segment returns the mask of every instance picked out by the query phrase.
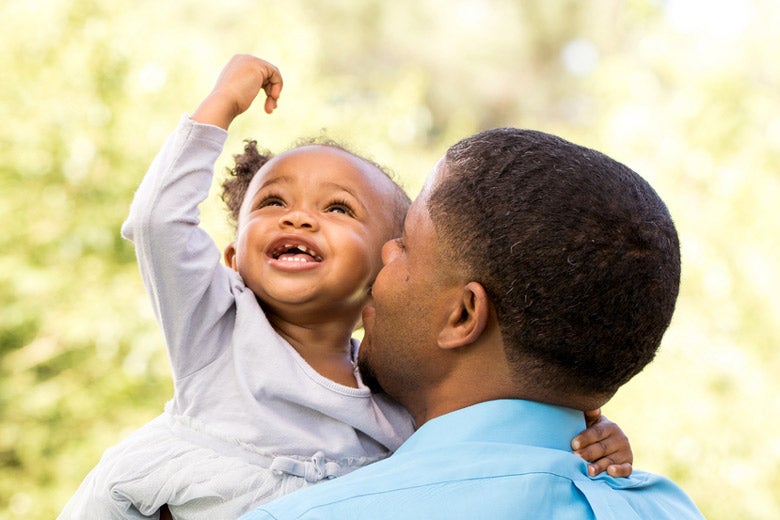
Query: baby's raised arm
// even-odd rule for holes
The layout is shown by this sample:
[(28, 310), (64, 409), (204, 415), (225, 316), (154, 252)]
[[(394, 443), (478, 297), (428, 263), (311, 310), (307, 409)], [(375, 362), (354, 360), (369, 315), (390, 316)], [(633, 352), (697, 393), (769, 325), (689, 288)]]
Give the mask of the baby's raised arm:
[(275, 109), (283, 86), (283, 81), (279, 70), (269, 62), (253, 56), (244, 54), (234, 56), (222, 70), (213, 89), (203, 101), (191, 117), (196, 122), (218, 126), (226, 130), (234, 119), (249, 108), (261, 89), (265, 91), (266, 97), (264, 110), (269, 114)]
[(142, 276), (152, 301), (156, 316), (164, 332), (175, 379), (179, 380), (199, 370), (221, 354), (224, 342), (214, 340), (229, 336), (235, 327), (233, 312), (235, 299), (229, 287), (232, 273), (227, 269), (217, 269), (223, 255), (213, 240), (200, 225), (200, 205), (208, 196), (213, 177), (215, 161), (223, 151), (227, 128), (235, 117), (248, 109), (261, 90), (266, 92), (266, 111), (273, 111), (282, 88), (282, 78), (277, 68), (266, 61), (247, 55), (239, 55), (232, 58), (222, 71), (213, 89), (205, 98), (192, 118), (182, 118), (179, 127), (169, 138), (155, 158), (135, 195), (129, 215), (122, 228), (122, 235), (134, 243)]

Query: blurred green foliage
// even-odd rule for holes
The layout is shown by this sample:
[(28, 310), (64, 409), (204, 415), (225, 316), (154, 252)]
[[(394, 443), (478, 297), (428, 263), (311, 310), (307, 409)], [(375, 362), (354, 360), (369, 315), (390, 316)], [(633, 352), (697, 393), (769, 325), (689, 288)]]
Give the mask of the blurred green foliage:
[[(131, 245), (119, 239), (119, 228), (144, 170), (181, 113), (193, 111), (231, 54), (248, 51), (279, 65), (286, 80), (279, 110), (269, 117), (254, 109), (234, 124), (220, 171), (245, 138), (255, 138), (271, 149), (282, 149), (298, 137), (328, 132), (396, 170), (412, 196), (447, 144), (481, 129), (508, 124), (545, 130), (608, 153), (647, 176), (669, 205), (683, 239), (683, 286), (675, 319), (655, 362), (629, 384), (604, 409), (632, 438), (636, 466), (669, 475), (686, 489), (709, 519), (780, 518), (780, 370), (778, 310), (780, 247), (780, 114), (777, 101), (780, 68), (772, 50), (780, 48), (779, 7), (770, 0), (595, 0), (591, 1), (497, 0), (363, 1), (249, 0), (157, 2), (142, 0), (121, 6), (96, 0), (7, 0), (0, 5), (4, 29), (0, 42), (0, 323), (0, 519), (52, 519), (105, 448), (158, 413), (172, 391), (164, 347), (138, 276)], [(230, 232), (215, 196), (204, 205), (204, 224), (221, 244)]]

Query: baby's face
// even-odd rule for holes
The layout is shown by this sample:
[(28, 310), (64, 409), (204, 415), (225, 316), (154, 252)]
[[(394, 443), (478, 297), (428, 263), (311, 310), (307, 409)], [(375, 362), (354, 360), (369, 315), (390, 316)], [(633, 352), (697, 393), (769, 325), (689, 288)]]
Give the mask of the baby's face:
[(367, 301), (370, 286), (381, 267), (381, 247), (393, 234), (392, 196), (394, 192), (392, 181), (371, 165), (337, 148), (314, 145), (297, 148), (275, 157), (263, 166), (251, 182), (240, 210), (236, 240), (226, 251), (226, 262), (241, 275), (246, 284), (271, 312), (296, 314), (319, 313), (325, 318), (329, 313), (359, 317), (360, 311)]

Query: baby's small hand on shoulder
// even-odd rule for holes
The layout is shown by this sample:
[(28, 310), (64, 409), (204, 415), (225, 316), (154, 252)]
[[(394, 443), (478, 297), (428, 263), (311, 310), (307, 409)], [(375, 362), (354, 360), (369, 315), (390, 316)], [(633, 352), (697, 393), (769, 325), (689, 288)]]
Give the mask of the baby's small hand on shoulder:
[(587, 428), (572, 440), (572, 447), (575, 453), (590, 463), (588, 467), (589, 476), (595, 476), (604, 471), (614, 477), (629, 477), (632, 472), (633, 454), (628, 438), (619, 426), (602, 415), (600, 409), (585, 412)]

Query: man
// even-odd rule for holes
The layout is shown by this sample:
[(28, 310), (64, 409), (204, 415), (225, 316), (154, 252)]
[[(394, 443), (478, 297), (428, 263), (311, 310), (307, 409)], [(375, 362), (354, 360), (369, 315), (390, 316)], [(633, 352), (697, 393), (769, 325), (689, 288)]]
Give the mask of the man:
[(635, 470), (630, 478), (588, 477), (584, 461), (569, 451), (569, 440), (585, 427), (581, 410), (598, 408), (653, 358), (672, 316), (679, 287), (680, 263), (678, 238), (668, 210), (649, 184), (628, 168), (599, 153), (540, 132), (506, 128), (479, 133), (454, 145), (436, 166), (408, 214), (402, 239), (388, 242), (383, 249), (384, 267), (372, 287), (374, 305), (363, 312), (366, 336), (360, 352), (360, 369), (367, 384), (387, 392), (410, 411), (418, 429), (393, 456), (353, 473), (284, 497), (242, 517), (246, 520), (274, 518), (420, 518), (616, 518), (702, 518), (694, 503), (674, 484), (665, 478)]

